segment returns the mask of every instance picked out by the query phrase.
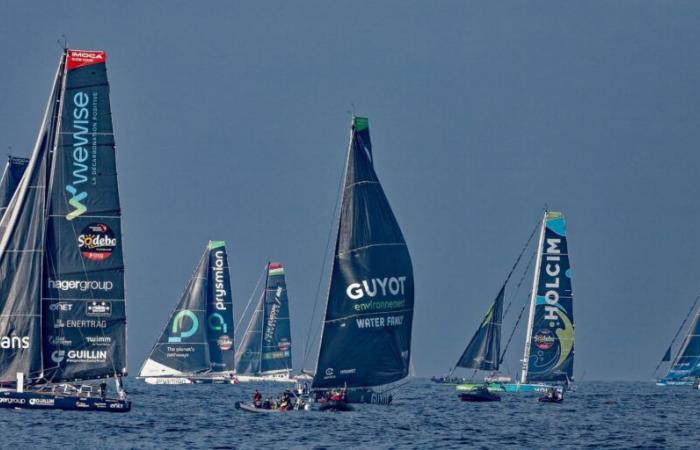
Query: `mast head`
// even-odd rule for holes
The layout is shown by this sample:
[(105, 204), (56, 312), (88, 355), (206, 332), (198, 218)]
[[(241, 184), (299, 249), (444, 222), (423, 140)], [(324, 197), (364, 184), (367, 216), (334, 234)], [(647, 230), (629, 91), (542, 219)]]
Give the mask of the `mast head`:
[(211, 250), (223, 247), (226, 245), (225, 242), (226, 241), (209, 241), (208, 248)]

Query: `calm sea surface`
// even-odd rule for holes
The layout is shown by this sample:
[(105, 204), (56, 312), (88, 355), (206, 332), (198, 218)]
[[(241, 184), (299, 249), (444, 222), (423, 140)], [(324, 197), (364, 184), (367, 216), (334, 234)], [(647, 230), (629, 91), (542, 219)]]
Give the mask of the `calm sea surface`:
[(576, 392), (569, 393), (563, 404), (539, 404), (533, 396), (505, 395), (500, 403), (472, 404), (458, 401), (453, 387), (432, 384), (426, 380), (415, 380), (402, 389), (391, 406), (357, 405), (356, 412), (344, 413), (307, 412), (272, 415), (255, 415), (234, 409), (235, 400), (249, 400), (255, 387), (266, 393), (279, 392), (279, 385), (148, 386), (137, 380), (129, 380), (128, 389), (134, 404), (131, 414), (119, 414), (79, 412), (44, 412), (0, 410), (0, 445), (4, 448), (60, 448), (64, 449), (125, 448), (147, 449), (156, 448), (178, 449), (233, 448), (241, 449), (270, 448), (413, 448), (418, 449), (457, 448), (626, 448), (700, 448), (700, 392), (685, 388), (659, 388), (650, 383), (617, 383), (587, 382), (577, 383)]

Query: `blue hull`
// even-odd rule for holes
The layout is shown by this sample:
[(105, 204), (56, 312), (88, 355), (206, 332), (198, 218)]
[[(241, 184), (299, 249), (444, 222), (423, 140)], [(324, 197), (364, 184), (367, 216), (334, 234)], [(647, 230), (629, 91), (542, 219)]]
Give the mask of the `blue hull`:
[(81, 397), (55, 395), (30, 392), (24, 392), (20, 393), (12, 391), (0, 392), (0, 408), (22, 409), (51, 410), (99, 411), (104, 412), (129, 412), (131, 409), (131, 401), (125, 400)]
[(507, 393), (544, 393), (553, 386), (542, 384), (530, 384), (508, 383), (502, 383), (500, 385), (503, 391)]

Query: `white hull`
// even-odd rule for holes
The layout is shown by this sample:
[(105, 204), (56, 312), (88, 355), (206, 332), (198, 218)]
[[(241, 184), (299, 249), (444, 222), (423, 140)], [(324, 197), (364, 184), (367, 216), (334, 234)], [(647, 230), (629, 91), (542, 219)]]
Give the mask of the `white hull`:
[(191, 380), (187, 378), (175, 377), (146, 377), (142, 379), (148, 384), (157, 385), (173, 385), (192, 384)]
[(256, 376), (240, 375), (236, 375), (238, 382), (268, 382), (291, 383), (295, 383), (298, 381), (292, 378), (288, 372), (273, 374)]

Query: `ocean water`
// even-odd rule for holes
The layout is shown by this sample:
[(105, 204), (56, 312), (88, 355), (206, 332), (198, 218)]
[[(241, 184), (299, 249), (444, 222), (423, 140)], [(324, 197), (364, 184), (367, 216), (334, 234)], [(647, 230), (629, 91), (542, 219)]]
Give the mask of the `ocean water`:
[(418, 379), (403, 387), (390, 406), (356, 405), (356, 411), (344, 413), (303, 412), (267, 415), (246, 413), (233, 408), (236, 401), (250, 399), (255, 388), (270, 395), (283, 389), (280, 385), (262, 384), (171, 386), (150, 386), (132, 379), (127, 387), (134, 404), (131, 413), (123, 414), (79, 412), (0, 410), (0, 445), (4, 448), (93, 449), (97, 448), (120, 449), (295, 449), (350, 448), (385, 449), (450, 449), (473, 448), (493, 449), (524, 448), (553, 449), (572, 448), (613, 449), (700, 448), (700, 392), (686, 387), (657, 387), (650, 383), (616, 382), (584, 382), (576, 384), (576, 391), (568, 394), (563, 404), (540, 404), (533, 395), (504, 395), (501, 403), (464, 403), (459, 401), (453, 386), (442, 386)]

